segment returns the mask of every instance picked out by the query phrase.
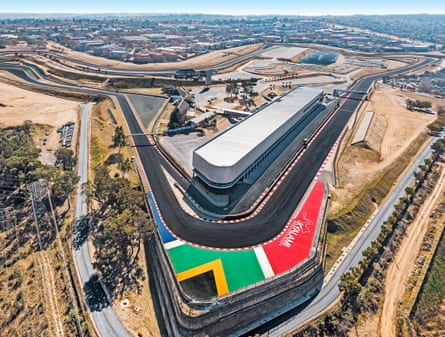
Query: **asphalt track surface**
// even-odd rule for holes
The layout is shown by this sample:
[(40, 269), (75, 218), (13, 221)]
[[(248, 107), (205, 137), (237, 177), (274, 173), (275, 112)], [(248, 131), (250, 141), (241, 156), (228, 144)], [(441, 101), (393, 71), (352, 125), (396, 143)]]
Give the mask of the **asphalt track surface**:
[(347, 254), (333, 274), (329, 281), (324, 285), (320, 291), (306, 307), (297, 314), (275, 327), (276, 322), (269, 323), (256, 331), (248, 335), (253, 335), (260, 332), (261, 336), (274, 337), (279, 337), (284, 335), (288, 335), (290, 331), (300, 326), (309, 321), (316, 316), (336, 300), (340, 293), (338, 286), (341, 276), (353, 267), (357, 266), (364, 256), (361, 253), (365, 248), (370, 246), (371, 242), (377, 238), (381, 231), (381, 226), (386, 219), (393, 213), (395, 205), (399, 199), (405, 195), (405, 188), (412, 185), (415, 179), (414, 173), (426, 158), (431, 158), (431, 145), (435, 141), (433, 138), (418, 157), (413, 162), (402, 177), (389, 196), (379, 208), (356, 242), (347, 247)]
[[(87, 71), (91, 73), (100, 73), (109, 75), (124, 76), (136, 76), (136, 77), (153, 75), (154, 76), (173, 76), (176, 72), (176, 70), (158, 70), (160, 71), (152, 70), (131, 70), (119, 68), (111, 68), (104, 66), (99, 66), (95, 64), (47, 51), (30, 51), (24, 50), (22, 51), (16, 51), (12, 52), (8, 51), (4, 52), (0, 52), (0, 55), (29, 54), (34, 54), (49, 55), (56, 59), (72, 63), (81, 66), (83, 71)], [(221, 63), (217, 65), (210, 67), (194, 68), (198, 71), (204, 71), (208, 70), (217, 71), (232, 66), (236, 64), (260, 55), (265, 50), (261, 49), (252, 52)]]
[[(165, 224), (175, 237), (194, 244), (218, 248), (241, 248), (260, 244), (273, 238), (282, 231), (328, 154), (347, 122), (358, 106), (362, 95), (352, 94), (348, 100), (342, 105), (316, 138), (312, 142), (298, 162), (262, 209), (253, 217), (248, 218), (236, 223), (217, 223), (194, 217), (183, 210), (179, 204), (170, 188), (162, 168), (166, 170), (182, 185), (186, 182), (150, 142), (146, 136), (134, 136), (133, 140), (156, 201)], [(27, 76), (23, 70), (15, 68), (11, 70), (15, 75), (39, 85), (49, 87), (92, 94), (115, 95), (119, 101), (131, 133), (135, 134), (143, 132), (125, 97), (121, 94), (99, 90), (43, 84)], [(427, 60), (419, 64), (383, 74), (365, 77), (354, 84), (352, 90), (366, 92), (373, 81), (382, 77), (420, 68), (433, 60)], [(0, 63), (0, 68), (5, 66)]]
[[(306, 310), (303, 310), (302, 314), (298, 315), (286, 322), (276, 329), (269, 332), (271, 336), (277, 336), (292, 329), (309, 320), (315, 315), (329, 305), (338, 295), (338, 289), (336, 286), (338, 279), (338, 272), (344, 272), (344, 268), (348, 268), (351, 264), (343, 263), (343, 267), (342, 271), (338, 270), (325, 287), (323, 287), (324, 292), (319, 294), (316, 299)], [(160, 166), (154, 166), (162, 162), (165, 167), (169, 168), (171, 167), (153, 154), (154, 147), (150, 145), (145, 137), (140, 137), (143, 139), (137, 139), (137, 144), (146, 145), (137, 148), (139, 155), (143, 156), (143, 160), (144, 169), (147, 175), (155, 168)], [(61, 86), (44, 84), (36, 79), (29, 71), (25, 72), (22, 68), (15, 66), (0, 64), (0, 68), (7, 70), (24, 79), (37, 85), (60, 90)], [(117, 332), (112, 326), (113, 321), (108, 318), (100, 319), (102, 317), (96, 317), (103, 312), (97, 312), (94, 316), (99, 329), (103, 332), (103, 335), (112, 336), (124, 336), (127, 334), (121, 331)], [(121, 103), (125, 101), (123, 109), (131, 111), (124, 97), (118, 94), (106, 91), (74, 87), (70, 88), (64, 87), (63, 89), (75, 92), (85, 92), (90, 94), (107, 95), (116, 95)], [(317, 146), (327, 145), (320, 140), (327, 130), (325, 130), (310, 147), (305, 154), (313, 153), (320, 156), (319, 160), (313, 162), (319, 162), (325, 157), (324, 155), (329, 148), (324, 151), (314, 151), (313, 149)], [(183, 213), (181, 209), (176, 204), (176, 199), (169, 207), (162, 204), (163, 200), (157, 199), (163, 212), (164, 218), (173, 211), (177, 211)], [(307, 168), (308, 164), (300, 166), (299, 164), (293, 171), (292, 178), (288, 177), (282, 186), (291, 186), (297, 183), (291, 179), (298, 175), (296, 170)], [(363, 83), (363, 80), (356, 84), (355, 89), (360, 91), (366, 89), (366, 85), (370, 84), (372, 80), (380, 78), (385, 75), (381, 75), (371, 77)], [(424, 66), (428, 62), (422, 62), (421, 64), (409, 67), (403, 70), (395, 71), (385, 74), (389, 75), (410, 70)], [(349, 107), (345, 104), (338, 113), (338, 116), (343, 111), (345, 116), (350, 114), (355, 105), (353, 104)], [(169, 194), (164, 189), (166, 185), (162, 186), (156, 185), (157, 181), (151, 181), (152, 188), (158, 190), (162, 190), (164, 194)], [(252, 229), (251, 236), (255, 236), (259, 232), (259, 228), (255, 228), (255, 222), (251, 223)], [(277, 228), (284, 225), (277, 222), (272, 222), (269, 227), (277, 226)], [(343, 127), (339, 121), (348, 119), (344, 116), (335, 122), (341, 128)], [(211, 223), (211, 227), (210, 231), (217, 226), (223, 226), (228, 229), (228, 225), (219, 225)], [(176, 178), (183, 183), (187, 181), (178, 175), (178, 174), (174, 174)], [(348, 254), (348, 258), (355, 255), (360, 255), (354, 250)], [(165, 182), (165, 177), (161, 174), (158, 182)], [(204, 221), (198, 221), (198, 225), (201, 224), (206, 226), (210, 225)], [(156, 163), (146, 162), (152, 157), (156, 159)], [(151, 148), (150, 155), (146, 156), (142, 154)], [(288, 205), (290, 209), (294, 209), (293, 205)], [(154, 170), (159, 177), (159, 170)], [(277, 199), (278, 193), (271, 200)], [(131, 131), (136, 133), (137, 129)], [(282, 201), (280, 202), (284, 205), (287, 205)], [(155, 193), (157, 198), (159, 193)], [(37, 69), (35, 72), (40, 73)], [(226, 235), (225, 240), (228, 240)], [(174, 171), (170, 169), (168, 171)], [(305, 155), (302, 160), (306, 157)]]
[[(174, 236), (187, 242), (209, 247), (222, 248), (241, 248), (260, 244), (271, 239), (280, 233), (285, 226), (336, 141), (340, 135), (345, 125), (360, 103), (359, 99), (362, 95), (352, 94), (350, 98), (344, 103), (311, 144), (286, 178), (266, 204), (256, 216), (248, 218), (236, 223), (217, 223), (197, 218), (184, 211), (178, 203), (167, 182), (161, 167), (165, 168), (173, 177), (177, 177), (176, 171), (171, 168), (159, 154), (155, 147), (150, 145), (145, 137), (135, 137), (134, 141), (146, 175), (147, 176), (165, 224)], [(132, 133), (138, 133), (142, 132), (137, 121), (123, 97), (118, 97), (120, 103), (129, 127)], [(351, 89), (365, 93), (374, 81), (384, 75), (368, 76), (360, 80)], [(396, 71), (385, 74), (392, 74), (424, 66), (423, 64), (409, 67), (401, 71)]]
[[(221, 248), (240, 248), (259, 244), (271, 239), (280, 233), (288, 221), (313, 179), (358, 103), (358, 101), (349, 100), (345, 104), (308, 148), (303, 156), (259, 213), (255, 216), (241, 222), (233, 223), (216, 223), (196, 218), (183, 211), (179, 205), (174, 195), (166, 183), (164, 173), (159, 169), (163, 164), (163, 160), (155, 149), (140, 142), (138, 137), (134, 139), (142, 163), (166, 226), (171, 230), (174, 235), (183, 240), (205, 246)], [(130, 130), (137, 126), (137, 122), (124, 111)], [(123, 110), (127, 110), (124, 102), (120, 102)], [(169, 168), (165, 167), (171, 175), (175, 175)]]

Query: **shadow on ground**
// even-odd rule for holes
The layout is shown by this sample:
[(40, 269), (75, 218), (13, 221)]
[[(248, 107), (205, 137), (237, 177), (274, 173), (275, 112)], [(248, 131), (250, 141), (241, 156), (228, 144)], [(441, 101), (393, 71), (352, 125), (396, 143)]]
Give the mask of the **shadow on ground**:
[(79, 249), (82, 244), (87, 240), (89, 233), (88, 220), (86, 216), (81, 216), (83, 217), (80, 217), (75, 220), (74, 229), (74, 235), (73, 246), (75, 250)]
[(110, 304), (107, 297), (105, 292), (100, 282), (97, 274), (94, 274), (84, 285), (84, 291), (87, 304), (91, 311), (100, 311), (105, 308), (109, 306)]

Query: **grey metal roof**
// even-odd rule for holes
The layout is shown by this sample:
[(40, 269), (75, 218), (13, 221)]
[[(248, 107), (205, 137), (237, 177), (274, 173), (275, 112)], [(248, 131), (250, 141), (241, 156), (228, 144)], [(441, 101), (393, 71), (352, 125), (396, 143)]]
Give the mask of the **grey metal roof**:
[(365, 138), (370, 125), (373, 117), (374, 115), (374, 111), (366, 111), (360, 123), (355, 135), (351, 144), (353, 145), (365, 141)]
[(222, 167), (232, 167), (248, 154), (261, 144), (282, 125), (287, 122), (317, 96), (323, 92), (323, 89), (304, 87), (299, 87), (266, 107), (262, 110), (244, 120), (234, 127), (212, 139), (207, 143), (195, 150), (195, 153), (212, 165)]

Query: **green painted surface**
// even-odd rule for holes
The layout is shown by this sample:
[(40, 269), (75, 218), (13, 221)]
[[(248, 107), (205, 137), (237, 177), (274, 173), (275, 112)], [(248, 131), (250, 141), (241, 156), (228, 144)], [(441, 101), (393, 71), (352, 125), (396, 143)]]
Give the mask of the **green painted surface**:
[(206, 263), (219, 259), (221, 259), (229, 289), (231, 291), (247, 286), (265, 279), (264, 275), (255, 255), (254, 250), (234, 251), (218, 251), (199, 248), (185, 244), (180, 246), (172, 248), (167, 251), (169, 255), (175, 270), (178, 273), (185, 271)]

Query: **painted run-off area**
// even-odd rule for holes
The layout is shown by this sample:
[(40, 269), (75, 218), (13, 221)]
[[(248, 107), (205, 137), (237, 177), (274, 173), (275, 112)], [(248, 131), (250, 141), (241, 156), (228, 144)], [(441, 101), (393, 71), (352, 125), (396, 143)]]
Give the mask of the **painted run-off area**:
[(311, 249), (320, 220), (320, 212), (323, 208), (324, 198), (324, 190), (323, 183), (317, 181), (313, 187), (303, 205), (300, 205), (283, 230), (278, 236), (269, 242), (255, 247), (249, 247), (239, 250), (218, 250), (210, 248), (198, 247), (175, 238), (166, 226), (158, 212), (151, 192), (148, 193), (148, 198), (154, 213), (154, 217), (158, 227), (160, 235), (177, 276), (178, 281), (188, 280), (210, 271), (213, 272), (213, 277), (218, 295), (220, 296), (267, 279), (275, 275), (291, 270), (305, 261), (311, 253)]

